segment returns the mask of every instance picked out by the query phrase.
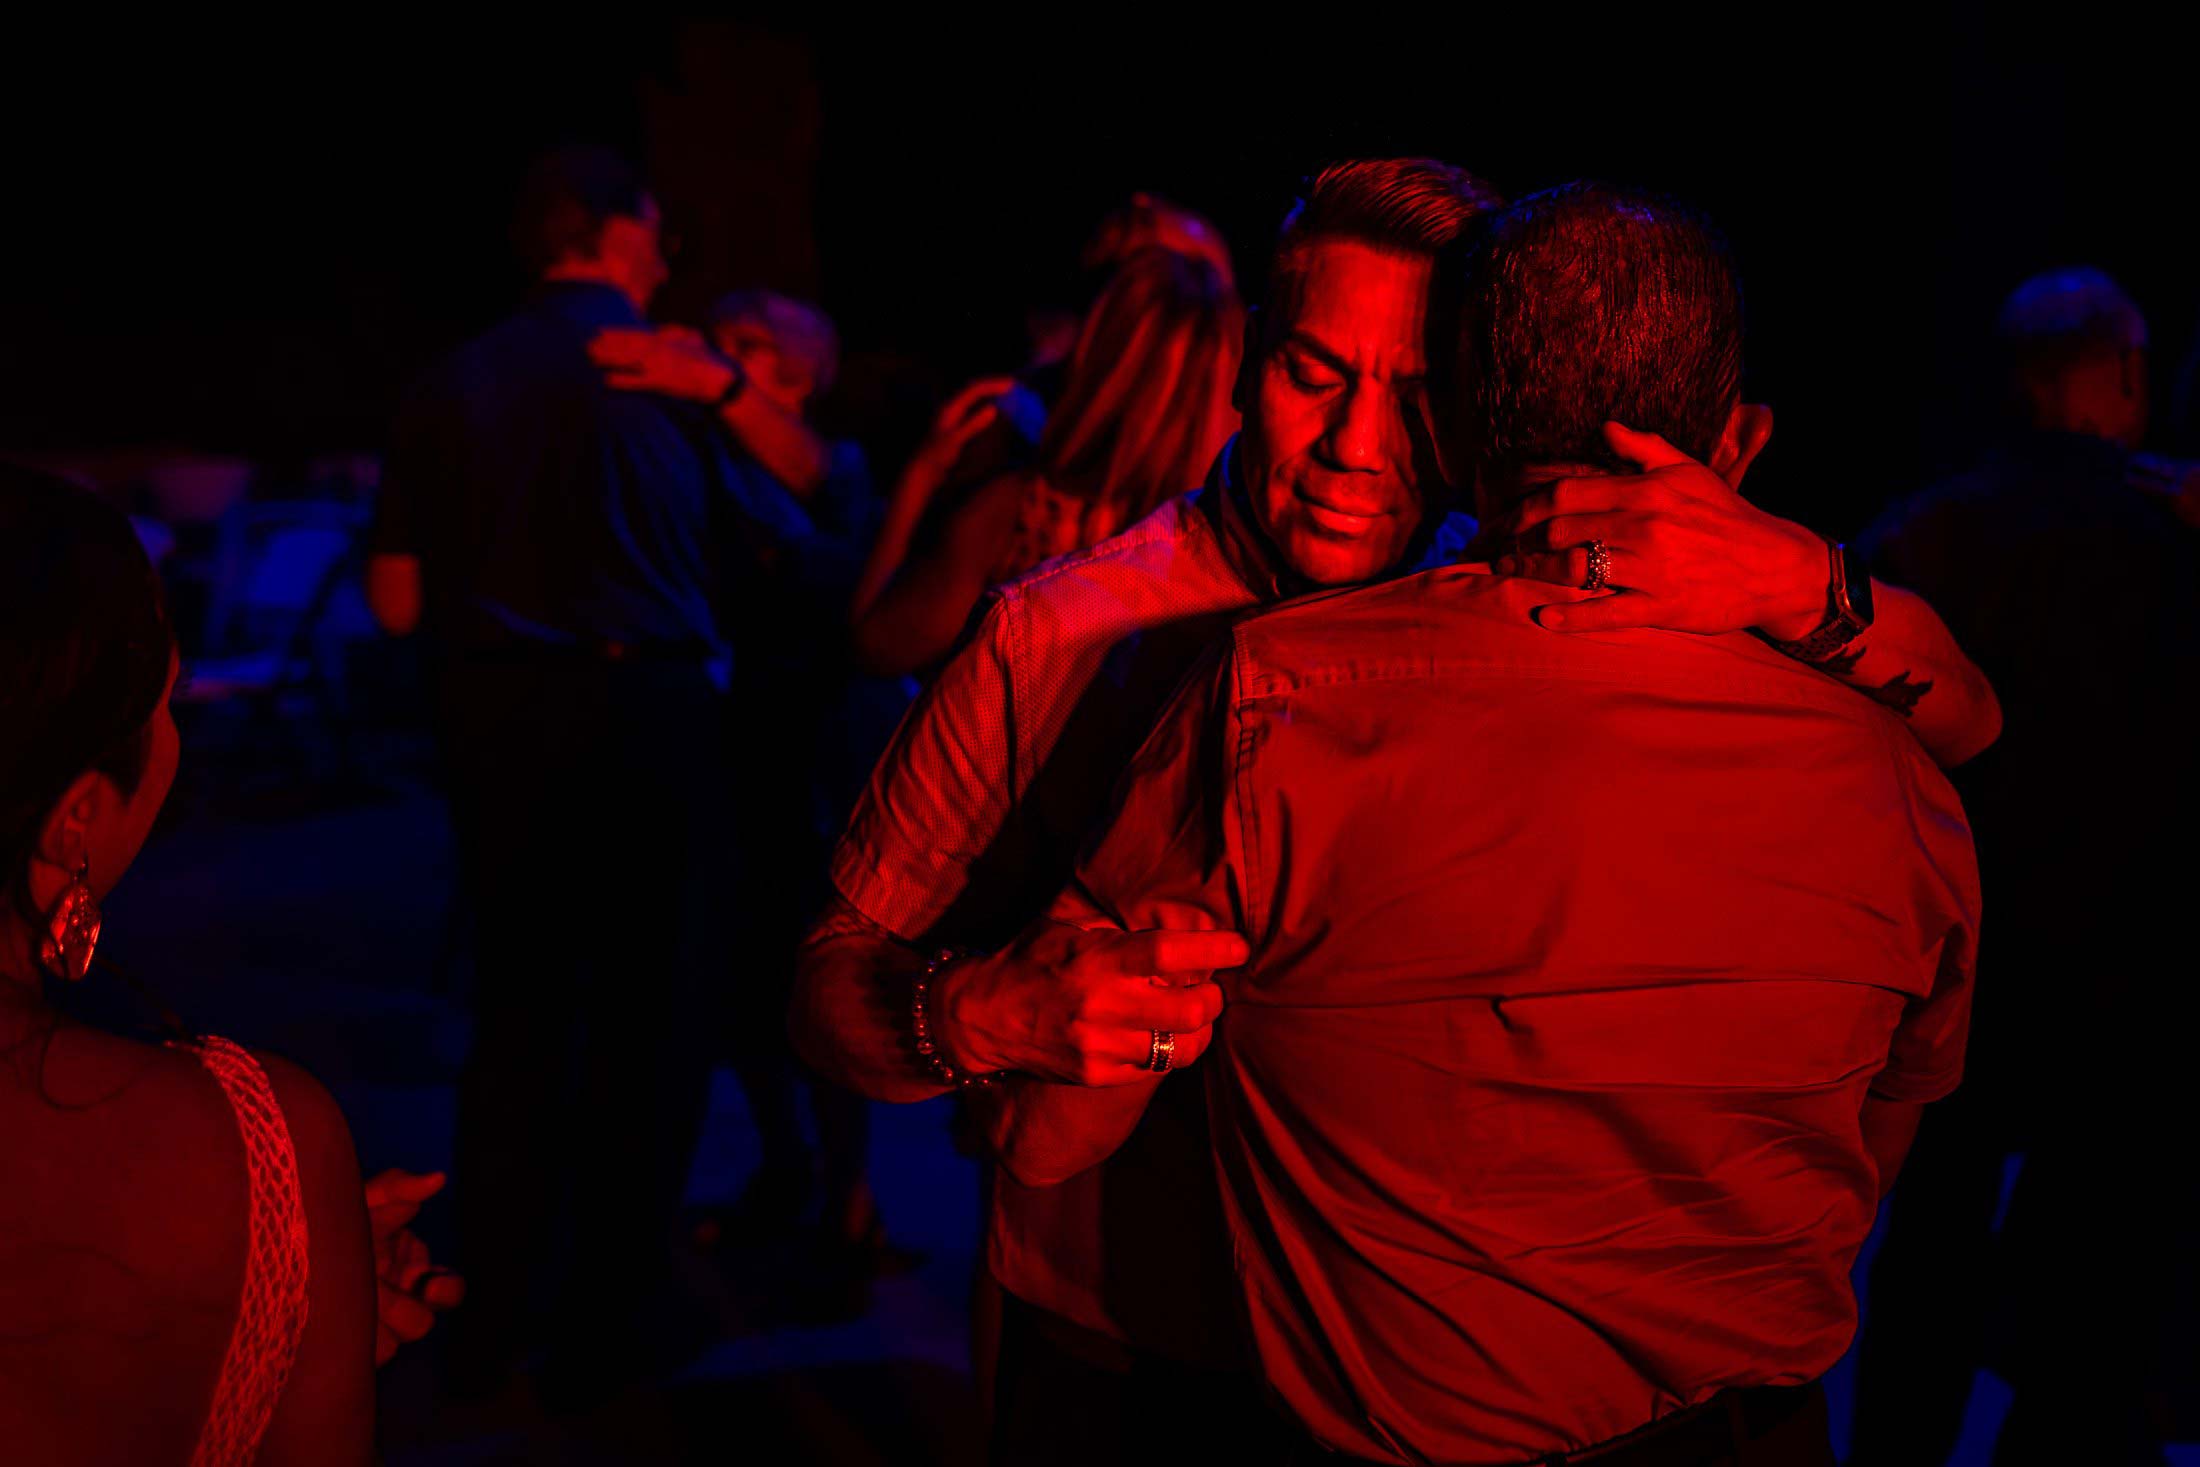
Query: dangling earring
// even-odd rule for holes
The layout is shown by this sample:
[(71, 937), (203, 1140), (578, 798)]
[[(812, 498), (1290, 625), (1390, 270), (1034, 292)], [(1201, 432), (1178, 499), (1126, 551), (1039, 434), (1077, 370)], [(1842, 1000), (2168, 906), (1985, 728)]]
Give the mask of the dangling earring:
[(70, 982), (81, 981), (87, 974), (101, 930), (101, 912), (89, 884), (89, 860), (85, 856), (74, 879), (64, 890), (48, 919), (46, 934), (40, 943), (40, 961), (57, 977)]

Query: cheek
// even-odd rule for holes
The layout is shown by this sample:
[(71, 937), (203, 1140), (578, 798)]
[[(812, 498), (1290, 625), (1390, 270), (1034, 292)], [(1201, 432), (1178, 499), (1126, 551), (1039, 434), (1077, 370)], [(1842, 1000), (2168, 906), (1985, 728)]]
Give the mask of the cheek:
[(1324, 426), (1322, 405), (1290, 385), (1286, 376), (1279, 369), (1271, 368), (1263, 372), (1256, 407), (1256, 417), (1245, 425), (1262, 440), (1267, 460), (1271, 465), (1282, 465), (1300, 455), (1320, 436)]

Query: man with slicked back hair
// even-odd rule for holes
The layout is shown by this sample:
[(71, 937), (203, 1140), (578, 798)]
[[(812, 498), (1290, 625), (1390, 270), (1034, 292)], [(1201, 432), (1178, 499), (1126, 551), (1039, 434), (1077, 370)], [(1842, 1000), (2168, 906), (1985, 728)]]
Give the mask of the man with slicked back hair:
[[(1845, 1351), (1856, 1321), (1848, 1273), (1925, 1102), (1948, 1093), (1960, 1074), (1979, 899), (1969, 833), (1952, 790), (1899, 715), (1743, 631), (1553, 633), (1540, 618), (1620, 598), (1531, 582), (1462, 563), (1244, 618), (1188, 681), (1130, 767), (1113, 819), (1049, 914), (1088, 935), (1166, 926), (1242, 934), (1248, 947), (1203, 1072), (1216, 1168), (1259, 1372), (1313, 1444), (1351, 1461), (1831, 1464), (1819, 1378)], [(1502, 516), (1543, 485), (1628, 496), (1614, 458), (1690, 454), (1737, 484), (1757, 444), (1740, 388), (1740, 295), (1723, 242), (1700, 217), (1663, 199), (1578, 184), (1522, 201), (1492, 220), (1463, 267), (1459, 388), (1446, 424), (1485, 518)], [(1113, 1090), (1053, 1088), (1006, 1159), (1072, 1177), (1191, 1080), (1151, 1076)]]

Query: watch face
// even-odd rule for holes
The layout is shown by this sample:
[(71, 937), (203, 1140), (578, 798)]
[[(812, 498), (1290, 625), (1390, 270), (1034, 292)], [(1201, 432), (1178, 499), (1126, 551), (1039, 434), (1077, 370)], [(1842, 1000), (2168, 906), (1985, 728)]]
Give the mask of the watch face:
[(1871, 575), (1862, 555), (1855, 548), (1844, 545), (1841, 551), (1843, 566), (1844, 595), (1851, 618), (1862, 627), (1869, 627), (1875, 619)]

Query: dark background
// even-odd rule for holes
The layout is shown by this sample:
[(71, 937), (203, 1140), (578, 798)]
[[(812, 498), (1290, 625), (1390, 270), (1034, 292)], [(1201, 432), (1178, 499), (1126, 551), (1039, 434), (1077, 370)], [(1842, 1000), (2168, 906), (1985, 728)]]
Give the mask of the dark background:
[(1371, 6), (1344, 6), (1288, 36), (1107, 11), (1039, 12), (951, 27), (845, 16), (804, 23), (606, 20), (498, 27), (407, 24), (104, 27), (19, 37), (0, 118), (11, 217), (0, 289), (0, 452), (45, 455), (158, 444), (282, 461), (375, 447), (405, 379), (518, 298), (503, 231), (512, 182), (530, 153), (559, 141), (608, 140), (648, 163), (682, 246), (660, 313), (687, 316), (724, 287), (761, 282), (817, 296), (841, 322), (851, 361), (831, 416), (891, 464), (935, 397), (968, 374), (1016, 364), (1024, 305), (1072, 290), (1074, 252), (1101, 212), (1141, 187), (1210, 214), (1234, 242), (1247, 283), (1299, 177), (1331, 157), (1414, 152), (1460, 161), (1515, 194), (1588, 173), (1668, 189), (1706, 206), (1733, 236), (1750, 296), (1752, 392), (1776, 405), (1781, 428), (1754, 488), (1768, 503), (1837, 531), (1975, 452), (1995, 404), (1986, 338), (1997, 299), (2025, 274), (2060, 263), (2097, 262), (2121, 278), (2150, 316), (2165, 399), (2192, 334), (2191, 119), (2182, 36), (2166, 21), (2090, 5), (2029, 25), (1925, 7), (1702, 14), (1681, 34), (1659, 10), (1622, 22), (1574, 8), (1502, 23), (1465, 6), (1432, 23)]

